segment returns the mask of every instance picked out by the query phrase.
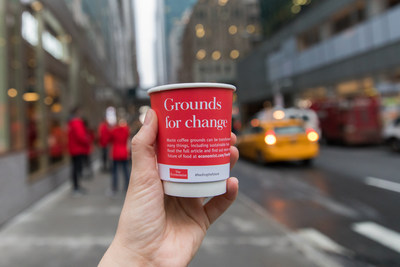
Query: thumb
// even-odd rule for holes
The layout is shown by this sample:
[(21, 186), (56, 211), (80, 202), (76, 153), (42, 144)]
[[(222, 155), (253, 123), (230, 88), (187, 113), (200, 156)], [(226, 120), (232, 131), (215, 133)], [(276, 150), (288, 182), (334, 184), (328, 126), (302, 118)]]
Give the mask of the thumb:
[(156, 114), (154, 110), (149, 109), (146, 114), (145, 118), (144, 123), (139, 131), (133, 138), (131, 143), (132, 151), (132, 168), (135, 172), (139, 172), (144, 171), (149, 169), (149, 167), (156, 166), (156, 156), (155, 146), (158, 129), (158, 123)]

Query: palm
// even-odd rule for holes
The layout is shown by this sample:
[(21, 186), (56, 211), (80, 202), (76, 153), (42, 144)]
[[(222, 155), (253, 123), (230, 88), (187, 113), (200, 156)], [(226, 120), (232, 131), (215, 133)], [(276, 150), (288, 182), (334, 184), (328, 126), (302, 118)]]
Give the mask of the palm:
[[(209, 225), (209, 221), (203, 207), (202, 200), (200, 199), (194, 199), (170, 197), (166, 197), (165, 200), (166, 214), (163, 237), (164, 243), (163, 241), (158, 251), (159, 266), (183, 266), (188, 262), (189, 262), (200, 245), (206, 233), (206, 231)], [(178, 253), (186, 257), (181, 258), (174, 257)]]
[[(204, 199), (194, 198), (181, 198), (169, 196), (164, 196), (161, 182), (157, 172), (151, 174), (158, 177), (149, 180), (155, 183), (142, 184), (143, 179), (137, 179), (137, 177), (132, 177), (132, 196), (136, 196), (131, 199), (127, 198), (127, 203), (136, 203), (129, 207), (129, 212), (125, 212), (121, 219), (120, 227), (125, 225), (129, 225), (129, 229), (118, 229), (121, 231), (131, 233), (130, 240), (134, 241), (135, 246), (131, 248), (134, 252), (138, 250), (143, 251), (146, 255), (159, 261), (158, 266), (184, 266), (184, 262), (188, 262), (198, 248), (210, 224), (203, 203)], [(180, 258), (181, 262), (174, 262), (176, 253), (181, 253), (188, 256), (184, 259)], [(138, 194), (145, 186), (150, 193), (148, 194)], [(140, 214), (145, 214), (145, 216), (137, 216)], [(129, 224), (123, 223), (129, 220)], [(140, 243), (136, 242), (140, 239)]]

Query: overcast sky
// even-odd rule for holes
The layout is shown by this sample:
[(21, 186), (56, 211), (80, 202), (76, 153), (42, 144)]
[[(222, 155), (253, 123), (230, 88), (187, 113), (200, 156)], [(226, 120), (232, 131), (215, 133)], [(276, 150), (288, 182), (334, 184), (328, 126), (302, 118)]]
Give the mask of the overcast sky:
[(138, 69), (140, 77), (141, 83), (141, 87), (144, 88), (150, 87), (154, 85), (156, 80), (155, 71), (154, 45), (155, 39), (155, 14), (156, 0), (133, 0), (135, 7), (136, 29), (137, 52), (138, 64)]

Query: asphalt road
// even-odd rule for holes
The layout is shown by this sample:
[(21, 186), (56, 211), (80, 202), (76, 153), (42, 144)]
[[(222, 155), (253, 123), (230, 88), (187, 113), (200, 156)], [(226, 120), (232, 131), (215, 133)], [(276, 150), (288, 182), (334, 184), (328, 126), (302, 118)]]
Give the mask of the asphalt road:
[(400, 266), (400, 154), (391, 153), (384, 147), (356, 147), (322, 146), (320, 154), (311, 167), (305, 167), (295, 163), (280, 163), (261, 166), (241, 158), (231, 173), (240, 179), (240, 191), (255, 201), (268, 211), (275, 219), (295, 233), (303, 237), (323, 250), (333, 255), (345, 266)]

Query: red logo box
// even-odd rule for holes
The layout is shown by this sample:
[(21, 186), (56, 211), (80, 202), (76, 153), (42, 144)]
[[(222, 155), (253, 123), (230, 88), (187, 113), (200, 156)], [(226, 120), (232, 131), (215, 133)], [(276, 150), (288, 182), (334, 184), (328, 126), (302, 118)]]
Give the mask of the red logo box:
[(170, 172), (170, 178), (181, 179), (188, 179), (188, 170), (186, 169), (172, 169), (171, 167)]

